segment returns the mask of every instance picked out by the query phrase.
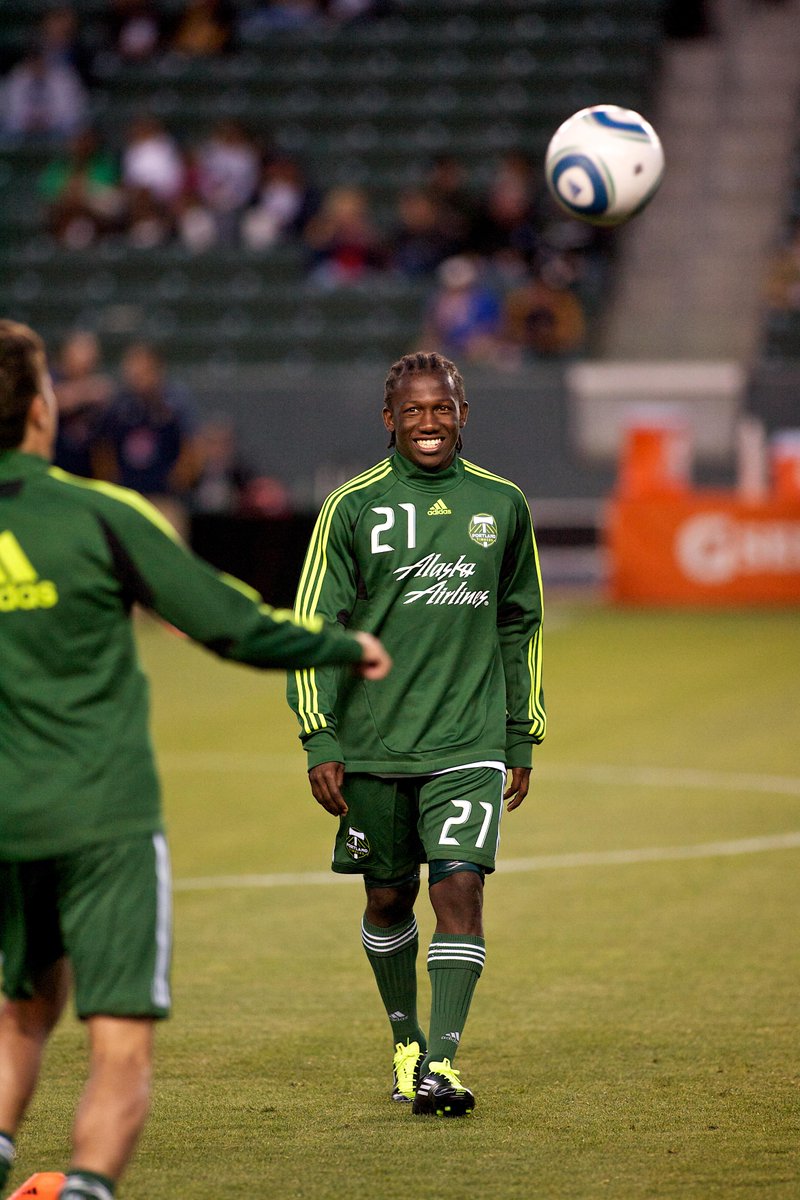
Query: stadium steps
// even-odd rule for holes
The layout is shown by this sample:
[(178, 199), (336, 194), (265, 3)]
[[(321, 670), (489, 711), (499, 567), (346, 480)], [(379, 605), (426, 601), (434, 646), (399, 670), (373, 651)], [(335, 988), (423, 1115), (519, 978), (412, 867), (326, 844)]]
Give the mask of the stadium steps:
[(779, 226), (800, 73), (800, 27), (795, 6), (739, 6), (723, 0), (719, 7), (719, 35), (700, 42), (674, 43), (666, 49), (661, 93), (653, 118), (664, 143), (667, 167), (664, 183), (654, 202), (621, 236), (621, 267), (618, 292), (602, 342), (606, 356), (633, 359), (722, 358), (750, 363), (757, 347), (764, 263)]

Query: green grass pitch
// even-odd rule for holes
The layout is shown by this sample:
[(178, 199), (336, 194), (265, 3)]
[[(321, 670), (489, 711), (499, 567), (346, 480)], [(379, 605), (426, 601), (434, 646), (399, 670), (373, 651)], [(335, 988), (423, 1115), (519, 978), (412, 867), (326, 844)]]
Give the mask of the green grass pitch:
[[(526, 804), (503, 820), (502, 869), (487, 884), (487, 961), (457, 1063), (479, 1101), (473, 1118), (458, 1122), (417, 1119), (389, 1101), (391, 1041), (359, 940), (360, 884), (327, 878), (333, 822), (311, 799), (281, 678), (225, 665), (148, 622), (140, 623), (142, 655), (154, 686), (154, 732), (161, 762), (176, 881), (175, 1016), (160, 1029), (153, 1116), (120, 1194), (123, 1200), (247, 1198), (481, 1200), (792, 1199), (800, 1195), (800, 1094), (798, 1072), (798, 907), (800, 832), (800, 623), (796, 612), (755, 613), (627, 612), (570, 600), (550, 605), (545, 684), (551, 727)], [(17, 1183), (33, 1170), (64, 1166), (71, 1110), (83, 1078), (83, 1032), (70, 1017), (55, 1035), (38, 1096), (19, 1139)], [(418, 907), (423, 948), (432, 928), (427, 901)], [(421, 952), (422, 1009), (429, 993)]]

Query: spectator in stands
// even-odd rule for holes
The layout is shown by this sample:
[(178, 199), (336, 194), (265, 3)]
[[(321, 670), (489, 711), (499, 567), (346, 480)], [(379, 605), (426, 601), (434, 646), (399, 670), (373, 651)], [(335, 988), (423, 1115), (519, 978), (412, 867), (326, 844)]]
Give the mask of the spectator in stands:
[(304, 239), (311, 253), (312, 276), (320, 283), (334, 287), (360, 281), (371, 271), (384, 267), (387, 261), (386, 247), (371, 217), (367, 195), (362, 189), (354, 187), (336, 187), (324, 196), (319, 212), (309, 222), (305, 231)]
[(44, 14), (40, 24), (38, 40), (38, 47), (48, 62), (65, 65), (75, 70), (85, 85), (91, 86), (93, 79), (92, 56), (82, 38), (77, 13), (73, 7), (64, 5), (52, 9)]
[(150, 247), (164, 243), (172, 234), (183, 199), (186, 180), (186, 165), (176, 141), (156, 118), (143, 114), (135, 120), (127, 132), (122, 154), (122, 180), (129, 208), (130, 230), (129, 235), (132, 242), (138, 247)]
[(260, 156), (257, 146), (239, 121), (221, 118), (198, 148), (194, 157), (194, 198), (212, 217), (216, 240), (230, 245), (237, 239), (241, 216), (254, 198), (260, 174)]
[(185, 0), (185, 5), (170, 41), (170, 49), (178, 54), (196, 58), (210, 57), (221, 54), (230, 47), (233, 27), (232, 12), (227, 0)]
[(436, 203), (427, 190), (420, 188), (406, 189), (399, 197), (397, 209), (397, 220), (390, 238), (390, 265), (401, 274), (411, 277), (432, 275), (443, 260), (454, 253), (454, 246), (441, 227)]
[(88, 119), (88, 98), (77, 71), (68, 64), (48, 60), (40, 49), (26, 57), (11, 70), (0, 89), (0, 132), (14, 138), (34, 136), (55, 139), (65, 139), (77, 131)]
[(524, 358), (558, 358), (577, 352), (582, 348), (585, 337), (585, 318), (582, 304), (570, 286), (572, 275), (567, 261), (553, 256), (540, 269), (507, 293), (504, 303), (504, 335), (509, 347), (518, 350)]
[(200, 513), (238, 514), (245, 489), (253, 475), (241, 459), (232, 422), (225, 416), (221, 415), (201, 424), (197, 435), (198, 477), (193, 488), (191, 499), (193, 511)]
[(774, 257), (768, 269), (766, 292), (767, 302), (773, 309), (799, 311), (800, 307), (800, 220), (791, 229), (785, 242)]
[(275, 31), (287, 29), (296, 29), (319, 24), (321, 19), (321, 5), (319, 0), (257, 0), (256, 5), (243, 13), (238, 24), (238, 34), (243, 42), (257, 42), (268, 37)]
[(473, 248), (476, 207), (467, 186), (467, 172), (462, 162), (453, 155), (442, 154), (434, 159), (426, 180), (426, 189), (436, 205), (440, 230), (453, 248), (453, 254), (467, 252)]
[(328, 0), (323, 6), (329, 19), (342, 24), (389, 15), (396, 10), (395, 4), (390, 0)]
[(319, 206), (319, 198), (315, 188), (308, 183), (299, 165), (287, 156), (276, 155), (268, 158), (263, 166), (255, 203), (242, 217), (241, 233), (244, 243), (252, 249), (264, 249), (287, 237), (301, 236), (309, 220)]
[(536, 211), (536, 178), (531, 164), (524, 155), (513, 153), (504, 156), (490, 184), (487, 196), (479, 214), (473, 234), (474, 249), (488, 257), (510, 249), (524, 255), (530, 262), (538, 247), (539, 235)]
[(154, 0), (112, 0), (107, 20), (107, 44), (112, 54), (124, 63), (136, 63), (145, 62), (154, 57), (161, 47), (164, 32), (162, 16)]
[(71, 138), (65, 154), (58, 155), (44, 168), (38, 183), (39, 192), (48, 207), (48, 227), (53, 236), (70, 249), (84, 249), (105, 234), (118, 231), (123, 227), (125, 203), (119, 183), (118, 167), (113, 155), (100, 145), (95, 131), (87, 128)]
[(424, 344), (447, 356), (452, 355), (475, 362), (496, 362), (502, 350), (501, 329), (501, 308), (498, 296), (481, 281), (478, 263), (466, 255), (458, 255), (445, 260), (438, 269), (438, 287), (429, 303), (422, 340)]
[(221, 514), (251, 516), (259, 515), (286, 516), (291, 512), (291, 502), (287, 488), (277, 479), (267, 476), (258, 476), (242, 458), (232, 422), (226, 415), (221, 414), (200, 425), (197, 438), (199, 475), (192, 492), (192, 508), (195, 513)]
[(95, 469), (99, 477), (137, 490), (148, 497), (185, 537), (187, 530), (187, 500), (199, 474), (199, 463), (195, 435), (195, 422), (191, 406), (183, 390), (168, 380), (164, 360), (152, 345), (143, 342), (130, 345), (124, 353), (121, 366), (122, 384), (102, 423), (94, 456)]
[(53, 369), (52, 376), (58, 408), (58, 426), (54, 457), (55, 464), (65, 470), (80, 476), (91, 477), (94, 473), (93, 454), (100, 425), (114, 395), (114, 384), (112, 378), (102, 370), (100, 345), (97, 336), (89, 330), (78, 330), (70, 335), (62, 345)]

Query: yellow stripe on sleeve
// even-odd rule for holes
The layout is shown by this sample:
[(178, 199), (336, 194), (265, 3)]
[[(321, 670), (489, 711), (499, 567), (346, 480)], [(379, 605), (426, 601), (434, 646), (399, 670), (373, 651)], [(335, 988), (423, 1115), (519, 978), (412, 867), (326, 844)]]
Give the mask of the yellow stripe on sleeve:
[[(379, 481), (391, 472), (391, 459), (385, 459), (332, 492), (323, 504), (314, 529), (299, 583), (294, 610), (295, 619), (303, 621), (311, 619), (315, 616), (327, 569), (327, 550), (333, 518), (340, 502), (348, 496)], [(326, 728), (328, 723), (320, 709), (316, 670), (312, 667), (295, 672), (298, 696), (298, 715), (304, 732), (309, 733)]]

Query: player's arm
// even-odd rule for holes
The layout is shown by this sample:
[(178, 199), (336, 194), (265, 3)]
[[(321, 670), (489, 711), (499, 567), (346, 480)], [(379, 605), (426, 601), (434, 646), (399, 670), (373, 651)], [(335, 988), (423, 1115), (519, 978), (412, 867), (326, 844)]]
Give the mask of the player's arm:
[(105, 505), (99, 516), (126, 601), (142, 603), (197, 642), (222, 657), (260, 667), (290, 667), (333, 663), (361, 665), (368, 671), (381, 670), (383, 651), (374, 638), (360, 639), (318, 617), (296, 622), (291, 613), (270, 608), (251, 587), (219, 572), (190, 552), (157, 510), (134, 494), (122, 493), (118, 502)]
[(542, 677), (541, 636), (543, 609), (541, 577), (533, 527), (527, 504), (521, 494), (516, 504), (517, 525), (504, 559), (498, 606), (498, 632), (505, 676), (507, 713), (506, 754), (510, 777), (505, 794), (509, 810), (518, 807), (527, 793), (530, 780), (532, 747), (545, 737), (546, 725)]
[[(306, 751), (311, 790), (318, 803), (333, 815), (340, 815), (347, 811), (341, 788), (344, 771), (344, 758), (337, 738), (335, 708), (341, 675), (334, 667), (314, 668), (290, 671), (287, 682), (287, 698), (298, 719), (301, 740)], [(294, 612), (297, 619), (306, 620), (322, 616), (330, 620), (347, 621), (356, 601), (357, 571), (353, 550), (351, 524), (345, 503), (331, 496), (324, 504), (312, 535), (299, 582)]]

